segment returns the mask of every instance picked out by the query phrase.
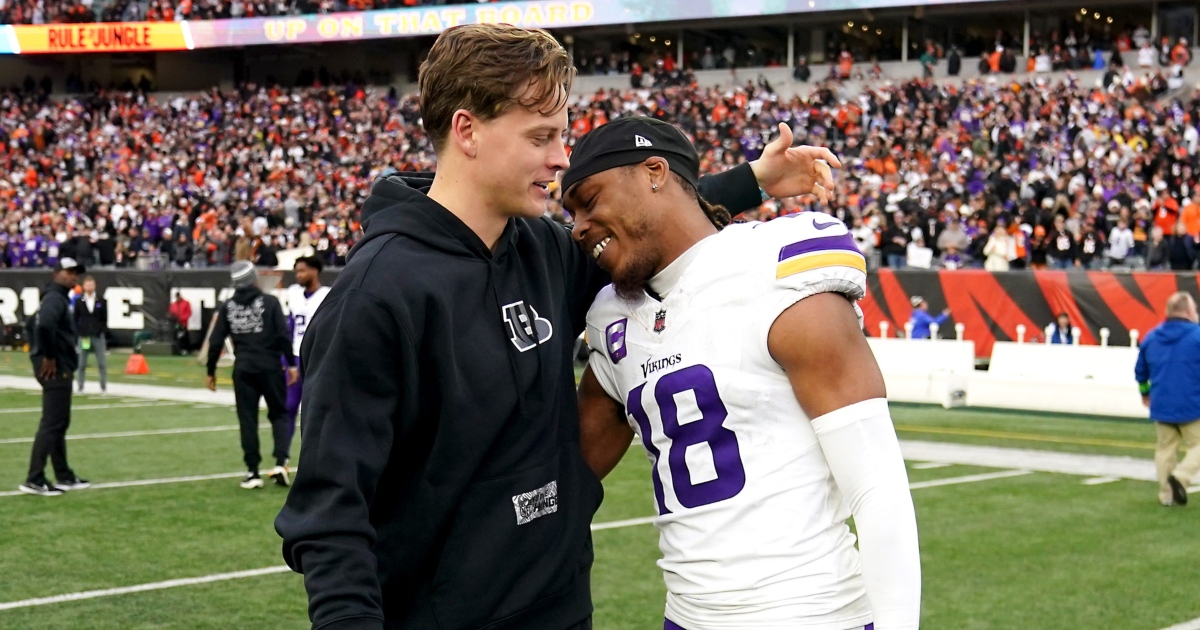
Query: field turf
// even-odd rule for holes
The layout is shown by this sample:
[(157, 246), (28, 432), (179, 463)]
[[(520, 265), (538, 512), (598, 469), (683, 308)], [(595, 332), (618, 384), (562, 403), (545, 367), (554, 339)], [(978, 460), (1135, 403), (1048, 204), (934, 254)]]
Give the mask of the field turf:
[[(56, 498), (0, 496), (0, 629), (299, 629), (308, 627), (302, 577), (288, 572), (5, 610), (4, 604), (37, 598), (281, 566), (280, 545), (271, 523), (286, 494), (280, 487), (247, 492), (237, 487), (241, 460), (232, 408), (77, 395), (68, 449), (77, 472), (95, 482), (149, 481), (155, 483), (84, 490)], [(1107, 629), (1155, 630), (1200, 617), (1200, 602), (1195, 599), (1196, 558), (1200, 556), (1200, 506), (1167, 509), (1156, 504), (1154, 483), (1125, 480), (1090, 486), (1074, 475), (1036, 474), (915, 489), (924, 571), (923, 629)], [(901, 438), (1150, 458), (1153, 428), (1140, 422), (897, 405), (893, 411)], [(593, 574), (596, 629), (661, 629), (664, 590), (657, 566), (657, 534), (650, 524), (604, 529), (593, 533), (597, 559)], [(13, 492), (25, 473), (40, 400), (36, 392), (0, 390), (0, 493)], [(595, 524), (649, 516), (653, 512), (647, 460), (637, 446), (605, 482), (606, 499)], [(924, 467), (910, 461), (910, 481), (917, 483), (997, 471), (971, 466)], [(152, 368), (164, 385), (167, 378), (202, 383), (203, 370), (187, 359), (167, 358)], [(20, 355), (0, 355), (0, 373), (26, 374)], [(204, 480), (162, 482), (172, 478), (228, 475)]]

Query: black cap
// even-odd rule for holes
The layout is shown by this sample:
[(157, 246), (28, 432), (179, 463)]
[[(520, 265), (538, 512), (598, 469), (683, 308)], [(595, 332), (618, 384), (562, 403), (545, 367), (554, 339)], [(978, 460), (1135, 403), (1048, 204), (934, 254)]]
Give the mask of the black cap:
[(63, 257), (58, 260), (54, 267), (55, 272), (66, 270), (74, 270), (80, 273), (85, 273), (85, 267), (74, 259), (69, 257)]
[(562, 189), (565, 194), (571, 186), (592, 175), (617, 167), (640, 163), (650, 157), (657, 156), (664, 158), (668, 163), (670, 170), (680, 176), (694, 187), (698, 187), (699, 175), (699, 156), (690, 140), (677, 128), (667, 123), (647, 117), (625, 117), (601, 126), (582, 137), (575, 146), (571, 156), (571, 165), (564, 173), (562, 179)]

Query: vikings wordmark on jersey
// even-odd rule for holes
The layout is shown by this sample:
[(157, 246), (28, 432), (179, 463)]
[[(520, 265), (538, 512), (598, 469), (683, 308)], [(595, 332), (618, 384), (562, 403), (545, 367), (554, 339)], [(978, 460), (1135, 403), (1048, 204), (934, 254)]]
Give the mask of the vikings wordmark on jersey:
[(854, 301), (865, 295), (866, 265), (846, 227), (828, 216), (810, 213), (771, 222), (733, 225), (693, 246), (700, 249), (661, 303), (647, 296), (635, 304), (618, 299), (610, 286), (602, 292), (587, 315), (592, 370), (608, 395), (622, 404), (651, 461), (663, 571), (668, 590), (667, 616), (689, 630), (748, 628), (796, 628), (838, 630), (860, 627), (872, 621), (853, 536), (844, 520), (849, 517), (811, 425), (799, 405), (786, 374), (767, 352), (767, 337), (774, 320), (793, 303), (817, 293), (837, 292)]

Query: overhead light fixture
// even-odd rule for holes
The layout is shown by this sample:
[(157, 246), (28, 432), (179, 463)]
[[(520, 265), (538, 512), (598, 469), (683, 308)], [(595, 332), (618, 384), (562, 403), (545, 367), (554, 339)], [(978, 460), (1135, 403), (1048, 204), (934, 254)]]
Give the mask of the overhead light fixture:
[(1095, 13), (1094, 14), (1094, 19), (1099, 20), (1101, 16), (1102, 15), (1098, 12), (1097, 12)]
[(882, 35), (882, 30), (880, 29), (876, 29), (876, 34), (878, 35)]
[(651, 35), (648, 40), (652, 43), (656, 42), (656, 36)]
[(671, 46), (671, 40), (665, 40), (665, 42), (664, 42), (666, 46)]
[(863, 25), (862, 28), (863, 32), (868, 31), (868, 27), (867, 25)]
[(1086, 8), (1081, 8), (1081, 14), (1082, 14), (1086, 15), (1088, 11), (1087, 10)]
[(851, 21), (847, 23), (847, 26), (852, 28), (853, 26), (854, 28), (854, 22)]
[(1113, 23), (1113, 19), (1110, 15), (1106, 20), (1108, 24), (1112, 24)]

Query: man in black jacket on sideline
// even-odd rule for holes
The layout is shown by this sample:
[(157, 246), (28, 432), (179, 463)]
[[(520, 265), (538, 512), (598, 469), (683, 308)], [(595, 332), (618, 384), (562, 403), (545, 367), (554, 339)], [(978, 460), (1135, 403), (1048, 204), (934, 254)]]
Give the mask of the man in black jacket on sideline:
[(221, 305), (210, 336), (207, 363), (207, 388), (216, 392), (216, 367), (227, 336), (232, 339), (235, 356), (233, 384), (244, 459), (248, 471), (240, 486), (245, 489), (262, 488), (264, 484), (259, 473), (261, 458), (258, 431), (259, 401), (265, 399), (273, 435), (275, 466), (268, 474), (278, 485), (287, 486), (289, 482), (287, 467), (291, 428), (287, 426), (285, 377), (281, 365), (281, 356), (293, 368), (296, 364), (285, 317), (278, 299), (262, 291), (257, 285), (257, 271), (250, 261), (237, 261), (231, 268), (231, 281), (236, 290), (231, 298)]
[[(544, 215), (550, 186), (568, 163), (563, 137), (568, 128), (565, 103), (574, 71), (569, 56), (549, 34), (500, 24), (451, 27), (438, 38), (420, 71), (421, 116), (439, 157), (434, 178), (392, 175), (377, 180), (361, 212), (366, 231), (306, 332), (301, 351), (304, 375), (302, 460), (292, 491), (276, 522), (287, 564), (304, 574), (313, 628), (321, 630), (585, 630), (591, 628), (590, 568), (593, 561), (589, 525), (604, 491), (579, 452), (579, 421), (571, 354), (593, 298), (610, 279), (572, 240), (568, 231)], [(828, 151), (774, 142), (760, 161), (699, 182), (701, 195), (736, 212), (760, 205), (764, 195), (823, 194), (833, 178), (816, 160), (837, 161)], [(629, 147), (647, 147), (647, 138), (629, 137)]]
[(77, 332), (79, 337), (78, 390), (81, 394), (84, 389), (87, 364), (89, 354), (95, 354), (99, 373), (101, 393), (106, 393), (107, 385), (106, 337), (108, 330), (107, 322), (108, 311), (105, 299), (97, 294), (96, 281), (90, 276), (85, 276), (82, 282), (83, 291), (73, 306)]
[[(57, 496), (68, 490), (87, 488), (91, 483), (78, 477), (68, 464), (65, 437), (70, 421), (73, 375), (78, 362), (77, 335), (69, 295), (84, 267), (71, 258), (61, 258), (54, 268), (53, 280), (43, 291), (39, 310), (28, 323), (28, 337), (31, 343), (30, 356), (36, 378), (42, 387), (42, 415), (32, 449), (30, 468), (26, 481), (17, 488), (26, 495)], [(52, 462), (57, 481), (52, 485), (44, 475), (47, 458)]]

